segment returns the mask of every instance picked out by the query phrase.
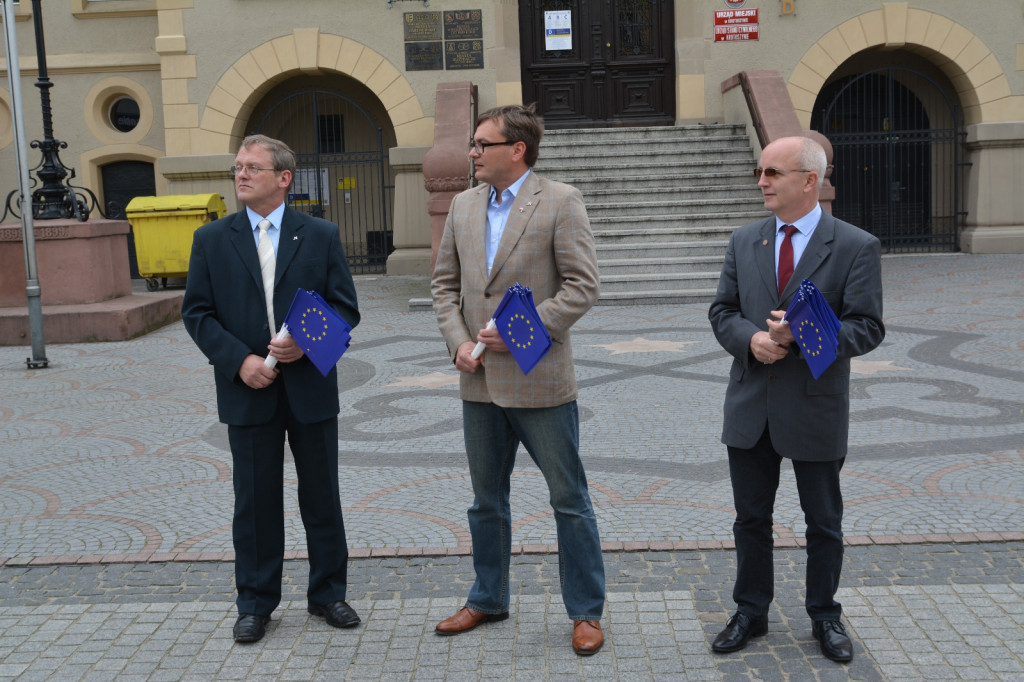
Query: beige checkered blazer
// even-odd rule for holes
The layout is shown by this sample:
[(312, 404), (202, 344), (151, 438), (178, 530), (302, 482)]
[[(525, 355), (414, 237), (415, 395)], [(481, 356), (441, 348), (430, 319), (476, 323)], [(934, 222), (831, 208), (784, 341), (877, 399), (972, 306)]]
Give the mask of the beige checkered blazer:
[(598, 269), (592, 232), (580, 192), (568, 185), (542, 178), (531, 172), (513, 202), (490, 274), (487, 273), (485, 243), (490, 185), (480, 185), (454, 197), (439, 248), (431, 285), (435, 312), (452, 361), (461, 343), (476, 340), (477, 333), (485, 327), (509, 286), (517, 282), (531, 289), (540, 317), (552, 338), (554, 346), (529, 374), (525, 376), (510, 353), (486, 353), (485, 366), (473, 374), (461, 373), (460, 394), (464, 401), (491, 402), (504, 407), (553, 407), (576, 399), (577, 393), (569, 328), (596, 303), (599, 293)]

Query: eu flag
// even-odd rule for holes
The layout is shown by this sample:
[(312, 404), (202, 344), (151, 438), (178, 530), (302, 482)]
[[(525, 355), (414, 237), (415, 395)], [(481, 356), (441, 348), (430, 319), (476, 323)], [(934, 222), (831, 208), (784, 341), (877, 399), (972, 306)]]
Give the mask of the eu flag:
[(838, 334), (841, 324), (824, 297), (813, 282), (804, 278), (786, 313), (785, 318), (788, 322), (793, 336), (798, 344), (814, 378), (816, 379), (835, 361), (838, 344)]
[(350, 345), (352, 328), (317, 292), (298, 289), (284, 321), (294, 339), (321, 373), (326, 377)]
[(517, 282), (509, 288), (494, 314), (496, 326), (506, 345), (525, 375), (529, 373), (551, 348), (552, 341), (537, 312), (530, 289), (522, 286)]

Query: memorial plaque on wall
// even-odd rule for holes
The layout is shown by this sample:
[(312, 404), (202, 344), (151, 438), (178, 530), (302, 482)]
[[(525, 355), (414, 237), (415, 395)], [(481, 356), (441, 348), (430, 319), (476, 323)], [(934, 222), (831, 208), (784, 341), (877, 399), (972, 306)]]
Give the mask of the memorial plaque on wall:
[(482, 39), (482, 10), (466, 10), (444, 11), (444, 40), (461, 40)]
[(442, 42), (405, 42), (406, 71), (439, 70), (444, 69)]
[(414, 13), (404, 13), (404, 40), (408, 42), (439, 41), (443, 39), (442, 20), (442, 12), (416, 12)]
[(483, 45), (482, 40), (450, 40), (445, 42), (445, 64), (447, 70), (480, 69), (484, 68)]

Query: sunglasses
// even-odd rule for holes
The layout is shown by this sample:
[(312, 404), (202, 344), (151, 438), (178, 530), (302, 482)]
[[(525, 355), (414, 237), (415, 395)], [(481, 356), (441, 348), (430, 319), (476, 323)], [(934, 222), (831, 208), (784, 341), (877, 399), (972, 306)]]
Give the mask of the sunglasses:
[(786, 173), (793, 172), (813, 172), (809, 170), (798, 169), (787, 171), (771, 167), (766, 168), (756, 167), (753, 172), (755, 178), (759, 179), (763, 175), (769, 178), (772, 178), (785, 175)]

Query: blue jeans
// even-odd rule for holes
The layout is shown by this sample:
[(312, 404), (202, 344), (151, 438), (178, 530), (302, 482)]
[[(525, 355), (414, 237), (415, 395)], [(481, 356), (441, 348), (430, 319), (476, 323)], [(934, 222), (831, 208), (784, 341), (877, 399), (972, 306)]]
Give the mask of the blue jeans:
[(554, 514), (558, 539), (561, 592), (569, 617), (574, 620), (598, 620), (602, 616), (605, 598), (605, 577), (599, 535), (583, 467), (579, 457), (579, 419), (576, 401), (550, 408), (503, 408), (494, 404), (463, 401), (465, 443), (475, 500), (468, 512), (476, 580), (465, 605), (481, 613), (496, 614), (509, 611), (509, 572), (511, 544), (510, 480), (518, 447), (522, 443), (545, 477)]

